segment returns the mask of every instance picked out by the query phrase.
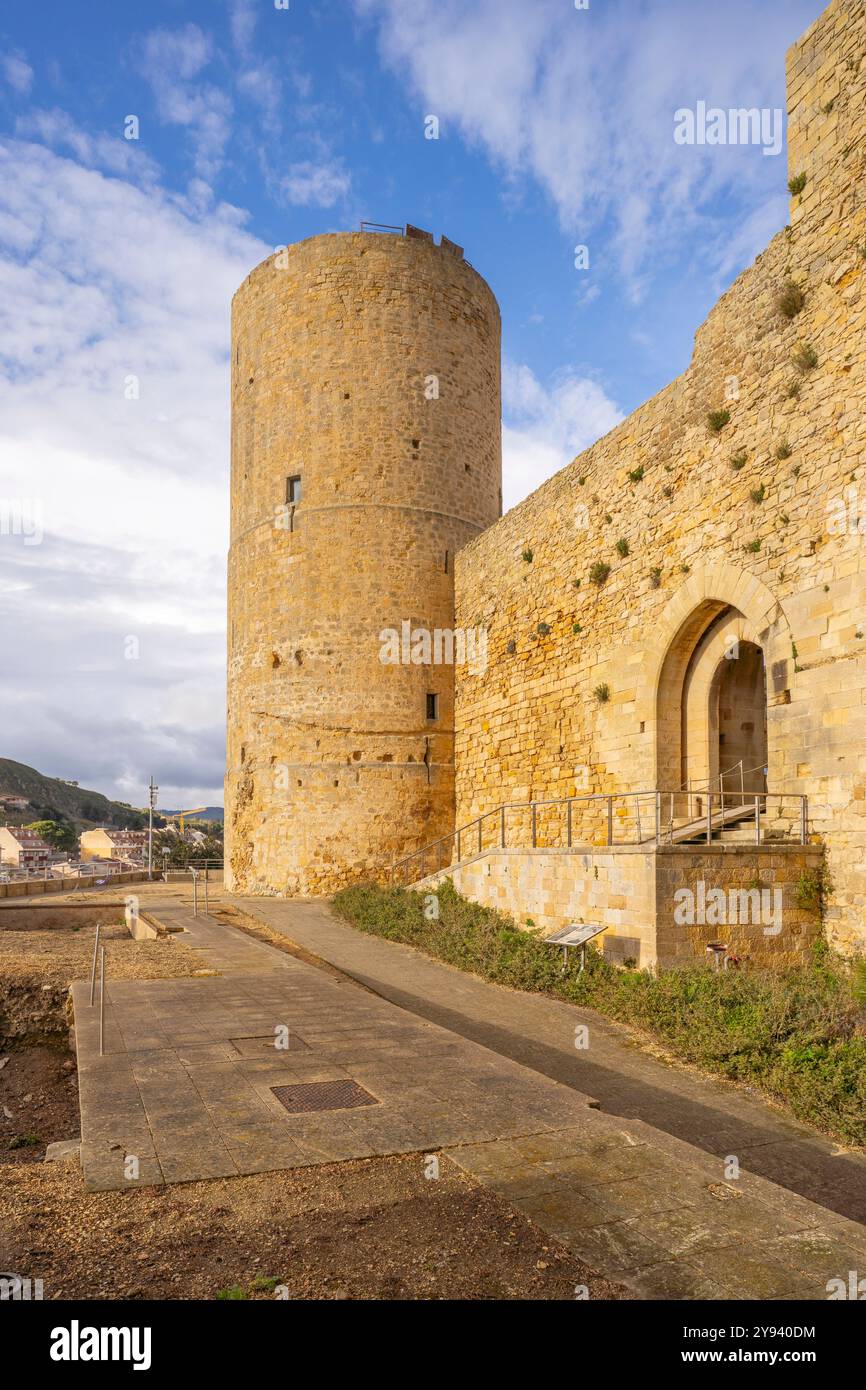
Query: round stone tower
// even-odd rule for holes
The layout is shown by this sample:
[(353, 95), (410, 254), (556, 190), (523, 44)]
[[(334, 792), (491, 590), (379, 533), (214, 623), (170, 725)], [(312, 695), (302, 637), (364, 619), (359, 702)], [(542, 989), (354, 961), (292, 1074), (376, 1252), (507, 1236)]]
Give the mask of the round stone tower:
[[(454, 245), (408, 229), (408, 235), (366, 232), (318, 236), (277, 252), (254, 270), (233, 298), (231, 538), (228, 585), (228, 733), (225, 822), (226, 884), (235, 892), (315, 896), (382, 871), (392, 861), (453, 828), (453, 561), (457, 551), (501, 514), (500, 319), (494, 294)], [(454, 659), (467, 659), (463, 635), (456, 634)]]

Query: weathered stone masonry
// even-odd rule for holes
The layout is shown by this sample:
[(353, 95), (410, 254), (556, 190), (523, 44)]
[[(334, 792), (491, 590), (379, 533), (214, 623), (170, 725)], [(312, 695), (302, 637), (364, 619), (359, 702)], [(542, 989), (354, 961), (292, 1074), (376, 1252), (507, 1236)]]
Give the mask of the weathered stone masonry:
[[(228, 741), (226, 791), (226, 865), (228, 886), (243, 892), (318, 894), (377, 871), (383, 863), (450, 829), (453, 823), (453, 668), (380, 663), (381, 632), (408, 623), (431, 632), (454, 627), (453, 568), (455, 551), (501, 515), (500, 324), (496, 301), (483, 280), (450, 244), (376, 233), (317, 236), (269, 258), (252, 272), (234, 299), (232, 339), (232, 523), (229, 568)], [(300, 500), (292, 507), (290, 478), (300, 478)], [(428, 717), (427, 695), (437, 696), (436, 717)]]
[[(682, 785), (688, 777), (710, 779), (725, 769), (725, 746), (718, 733), (736, 726), (718, 677), (720, 655), (728, 637), (764, 654), (767, 788), (809, 795), (809, 836), (826, 842), (833, 889), (827, 916), (832, 936), (847, 949), (866, 944), (866, 288), (866, 16), (861, 0), (835, 0), (788, 54), (789, 176), (806, 175), (802, 191), (792, 194), (790, 224), (726, 293), (697, 333), (692, 364), (682, 376), (462, 550), (455, 563), (457, 625), (488, 627), (490, 664), (484, 677), (458, 669), (456, 693), (457, 824), (507, 801)], [(763, 734), (750, 716), (727, 747), (758, 747)], [(604, 583), (589, 579), (596, 562), (611, 566)], [(717, 702), (715, 722), (705, 714), (710, 691)], [(750, 711), (757, 701), (752, 670)]]

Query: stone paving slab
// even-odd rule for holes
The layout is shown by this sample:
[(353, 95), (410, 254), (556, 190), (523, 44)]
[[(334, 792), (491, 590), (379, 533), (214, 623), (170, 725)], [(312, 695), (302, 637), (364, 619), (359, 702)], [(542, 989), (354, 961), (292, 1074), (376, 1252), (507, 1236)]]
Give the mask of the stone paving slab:
[[(748, 1095), (660, 1061), (634, 1048), (626, 1034), (589, 1011), (508, 990), (461, 974), (408, 948), (359, 933), (338, 920), (326, 905), (255, 899), (243, 901), (243, 909), (396, 1004), (447, 1024), (530, 1067), (541, 1064), (545, 1075), (598, 1091), (622, 1114), (586, 1111), (579, 1126), (556, 1127), (521, 1136), (489, 1135), (479, 1143), (451, 1140), (446, 1152), (464, 1171), (492, 1188), (596, 1271), (626, 1284), (637, 1297), (652, 1299), (826, 1300), (828, 1281), (866, 1267), (866, 1230), (841, 1212), (866, 1213), (866, 1164)], [(591, 1023), (594, 1056), (576, 1052), (573, 1045), (575, 1021)], [(741, 1166), (737, 1182), (726, 1181), (720, 1157), (737, 1152)], [(544, 1112), (545, 1098), (541, 1090), (536, 1115)], [(760, 1170), (746, 1166), (747, 1151)], [(803, 1198), (804, 1189), (820, 1200)]]
[[(87, 986), (73, 987), (82, 1117), (81, 1159), (88, 1190), (105, 1190), (269, 1171), (391, 1153), (442, 1151), (468, 1174), (492, 1188), (600, 1274), (624, 1282), (638, 1298), (725, 1299), (825, 1299), (827, 1281), (866, 1267), (866, 1234), (860, 1226), (750, 1172), (733, 1183), (721, 1182), (717, 1157), (639, 1119), (620, 1119), (591, 1108), (589, 1097), (388, 1002), (373, 993), (214, 921), (191, 917), (176, 908), (163, 910), (172, 924), (187, 930), (206, 967), (221, 974), (184, 980), (107, 983), (105, 1057), (98, 1056), (98, 1010), (89, 1007)], [(377, 1106), (291, 1115), (274, 1098), (272, 1085), (351, 1078), (378, 1098)], [(299, 1044), (271, 1055), (236, 1044), (269, 1038), (280, 1023)], [(123, 1168), (129, 1154), (140, 1161), (137, 1178)]]
[(493, 1189), (592, 1268), (627, 1285), (636, 1297), (651, 1299), (826, 1300), (828, 1281), (866, 1267), (866, 1234), (861, 1226), (749, 1173), (734, 1182), (720, 1183), (713, 1158), (640, 1122), (620, 1122), (594, 1111), (589, 1125), (554, 1133), (450, 1148), (447, 1155), (466, 1172)]
[[(209, 919), (155, 906), (150, 911), (187, 931), (206, 968), (219, 974), (168, 981), (110, 981), (106, 985), (105, 1056), (98, 1053), (98, 1007), (90, 1008), (87, 984), (73, 986), (82, 1119), (82, 1162), (87, 1188), (105, 1189), (265, 1171), (381, 1154), (418, 1151), (577, 1124), (587, 1111), (588, 1099), (409, 1014), (357, 987)], [(271, 1088), (291, 1083), (353, 1079), (377, 1098), (375, 1107), (293, 1114), (280, 1105)], [(277, 1026), (288, 1027), (289, 1048), (283, 1052), (272, 1046)], [(237, 1040), (261, 1042), (261, 1054), (238, 1045)], [(139, 1159), (139, 1177), (130, 1176), (129, 1156)]]
[[(715, 1157), (717, 1174), (721, 1175), (725, 1156), (736, 1155), (741, 1167), (855, 1221), (866, 1222), (866, 1160), (767, 1104), (757, 1096), (684, 1066), (672, 1065), (637, 1046), (624, 1028), (598, 1014), (548, 997), (513, 990), (485, 981), (437, 961), (412, 948), (360, 932), (341, 919), (324, 903), (240, 897), (228, 901), (395, 1004), (540, 1073), (595, 1098), (602, 1111), (625, 1120), (638, 1119)], [(585, 1052), (574, 1048), (575, 1023), (588, 1025), (591, 1045)]]

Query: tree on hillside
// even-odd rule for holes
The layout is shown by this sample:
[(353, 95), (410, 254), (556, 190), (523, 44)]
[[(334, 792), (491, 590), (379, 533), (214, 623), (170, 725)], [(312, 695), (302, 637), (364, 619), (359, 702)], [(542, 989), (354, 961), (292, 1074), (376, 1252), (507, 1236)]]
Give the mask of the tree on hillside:
[(27, 828), (33, 830), (48, 844), (58, 851), (74, 852), (78, 847), (78, 837), (74, 826), (71, 823), (48, 819), (42, 819), (31, 823)]
[(223, 842), (211, 836), (206, 836), (200, 844), (192, 843), (181, 837), (176, 831), (167, 830), (153, 835), (153, 863), (155, 868), (160, 868), (165, 864), (171, 868), (185, 868), (190, 862), (195, 863), (207, 859), (221, 860), (223, 856)]

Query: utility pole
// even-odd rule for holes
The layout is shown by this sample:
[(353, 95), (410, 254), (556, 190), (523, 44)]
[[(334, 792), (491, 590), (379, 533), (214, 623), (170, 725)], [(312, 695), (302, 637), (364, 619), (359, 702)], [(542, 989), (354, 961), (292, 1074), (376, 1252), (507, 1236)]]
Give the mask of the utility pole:
[(147, 865), (148, 873), (148, 880), (152, 879), (153, 823), (153, 813), (156, 802), (156, 795), (158, 791), (158, 786), (154, 783), (152, 775), (151, 776), (149, 787), (149, 815), (148, 838), (148, 861)]

